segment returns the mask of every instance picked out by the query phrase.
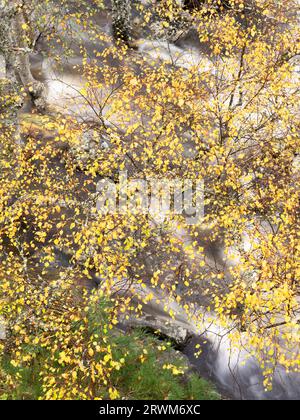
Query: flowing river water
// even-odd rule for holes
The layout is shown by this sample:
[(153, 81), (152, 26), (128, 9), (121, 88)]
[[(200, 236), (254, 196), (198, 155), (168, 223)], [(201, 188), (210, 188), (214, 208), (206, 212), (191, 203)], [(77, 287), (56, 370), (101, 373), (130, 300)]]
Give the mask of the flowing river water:
[[(175, 317), (172, 321), (163, 309), (167, 299), (160, 295), (157, 300), (147, 304), (144, 308), (145, 313), (157, 320), (160, 320), (171, 323), (173, 327), (185, 329), (192, 334), (192, 338), (182, 351), (201, 376), (211, 380), (225, 397), (236, 399), (300, 399), (300, 374), (288, 374), (279, 367), (276, 371), (274, 379), (273, 389), (270, 393), (264, 390), (262, 373), (257, 361), (252, 358), (248, 358), (247, 349), (236, 351), (232, 350), (227, 336), (227, 332), (215, 323), (204, 325), (200, 331), (176, 303), (167, 303), (172, 307)], [(40, 56), (33, 56), (32, 61), (32, 67), (36, 77), (40, 78), (47, 83), (48, 91), (48, 102), (56, 105), (59, 104), (61, 108), (73, 113), (77, 113), (80, 103), (75, 104), (70, 99), (82, 85), (83, 81), (78, 74), (70, 71), (71, 66), (68, 62), (68, 70), (58, 73), (53, 70), (51, 60), (44, 59)], [(203, 58), (195, 49), (187, 52), (183, 46), (167, 46), (163, 43), (157, 42), (151, 44), (148, 40), (140, 43), (139, 50), (141, 54), (149, 54), (152, 59), (165, 60), (171, 52), (181, 53), (182, 66), (186, 68)], [(106, 15), (99, 15), (99, 25), (110, 27)], [(60, 263), (64, 265), (70, 264), (68, 258), (60, 255)], [(199, 357), (194, 356), (199, 343), (202, 351)], [(80, 56), (72, 60), (72, 65), (80, 62)], [(201, 312), (200, 304), (197, 311)]]

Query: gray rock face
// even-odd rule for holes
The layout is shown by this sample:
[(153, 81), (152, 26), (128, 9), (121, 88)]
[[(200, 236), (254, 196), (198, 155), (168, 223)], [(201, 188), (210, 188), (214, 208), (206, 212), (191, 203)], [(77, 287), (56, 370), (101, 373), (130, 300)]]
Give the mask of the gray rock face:
[(163, 335), (167, 337), (176, 343), (180, 348), (186, 345), (191, 337), (192, 337), (192, 333), (180, 323), (175, 320), (172, 320), (166, 317), (161, 316), (157, 316), (145, 314), (138, 318), (131, 317), (124, 322), (126, 326), (133, 327), (148, 328)]
[(110, 149), (111, 145), (110, 141), (109, 136), (96, 130), (91, 129), (86, 131), (83, 135), (79, 144), (77, 144), (71, 148), (71, 152), (77, 162), (84, 166), (90, 161), (97, 159), (99, 153), (105, 152), (106, 150)]
[(113, 32), (115, 37), (121, 39), (126, 42), (128, 42), (130, 38), (131, 26), (131, 4), (130, 0), (112, 0), (112, 8), (113, 28)]
[[(189, 321), (183, 310), (174, 302), (169, 302), (164, 295), (159, 293), (154, 289), (148, 286), (143, 288), (139, 285), (132, 285), (128, 293), (133, 295), (133, 303), (142, 305), (142, 311), (138, 316), (128, 313), (119, 321), (124, 325), (130, 328), (132, 327), (147, 328), (164, 336), (175, 342), (180, 347), (184, 347), (195, 332), (195, 328)], [(147, 301), (147, 296), (153, 295), (153, 299)], [(173, 317), (169, 314), (173, 312)]]

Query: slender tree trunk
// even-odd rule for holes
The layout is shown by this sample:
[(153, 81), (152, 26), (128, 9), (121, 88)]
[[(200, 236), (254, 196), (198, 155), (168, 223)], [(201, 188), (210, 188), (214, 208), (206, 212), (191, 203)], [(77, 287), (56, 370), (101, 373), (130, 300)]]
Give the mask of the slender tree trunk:
[(15, 34), (16, 41), (19, 48), (16, 64), (17, 64), (17, 69), (22, 85), (26, 88), (29, 93), (31, 97), (32, 101), (37, 108), (41, 110), (45, 109), (46, 105), (45, 96), (45, 89), (44, 84), (36, 80), (32, 75), (30, 67), (29, 54), (27, 42), (24, 36), (24, 32), (22, 28), (25, 23), (24, 16), (22, 12), (16, 14), (13, 24), (14, 24)]
[[(13, 49), (13, 41), (11, 25), (14, 10), (12, 6), (8, 6), (6, 3), (0, 2), (0, 53), (4, 60), (4, 69), (2, 78), (0, 80), (0, 103), (1, 125), (1, 130), (0, 135), (3, 135), (11, 143), (9, 147), (13, 149), (14, 145), (19, 143), (20, 138), (19, 133), (18, 113), (22, 104), (20, 92), (20, 84), (15, 69), (15, 62), (16, 58)], [(4, 151), (4, 147), (2, 144), (2, 148)]]
[(15, 0), (0, 4), (0, 53), (2, 53), (4, 57), (6, 66), (6, 78), (10, 80), (15, 86), (22, 85), (28, 93), (34, 105), (40, 110), (44, 110), (46, 106), (45, 95), (45, 89), (44, 84), (34, 79), (31, 72), (29, 57), (30, 49), (27, 43), (25, 30), (26, 26), (22, 8), (18, 7), (18, 2)]

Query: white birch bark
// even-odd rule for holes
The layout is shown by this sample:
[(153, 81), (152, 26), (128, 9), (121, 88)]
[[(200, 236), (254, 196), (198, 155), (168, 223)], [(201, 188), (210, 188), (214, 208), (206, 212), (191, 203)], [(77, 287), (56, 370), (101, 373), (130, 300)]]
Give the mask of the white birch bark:
[[(0, 54), (5, 58), (6, 78), (10, 80), (13, 85), (22, 85), (26, 90), (30, 96), (33, 103), (38, 109), (42, 110), (46, 107), (45, 94), (45, 87), (42, 83), (34, 79), (31, 72), (29, 57), (30, 50), (28, 46), (24, 30), (25, 26), (24, 13), (17, 0), (10, 0), (9, 2), (5, 1), (0, 4)], [(22, 6), (26, 8), (26, 3)]]

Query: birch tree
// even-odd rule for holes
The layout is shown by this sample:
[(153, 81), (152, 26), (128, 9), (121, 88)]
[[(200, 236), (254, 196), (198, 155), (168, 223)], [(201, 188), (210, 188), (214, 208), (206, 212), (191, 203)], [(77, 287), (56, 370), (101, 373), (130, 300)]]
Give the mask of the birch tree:
[(23, 86), (29, 95), (34, 105), (42, 111), (45, 107), (45, 89), (44, 84), (36, 80), (33, 76), (30, 67), (30, 60), (29, 56), (32, 51), (29, 42), (30, 38), (29, 33), (30, 27), (30, 23), (26, 16), (26, 3), (17, 0), (9, 1), (4, 0), (0, 5), (0, 53), (4, 56), (6, 72), (6, 77), (15, 88)]

